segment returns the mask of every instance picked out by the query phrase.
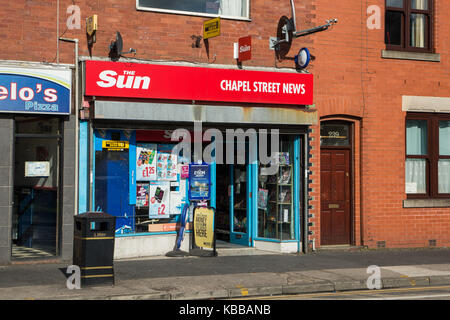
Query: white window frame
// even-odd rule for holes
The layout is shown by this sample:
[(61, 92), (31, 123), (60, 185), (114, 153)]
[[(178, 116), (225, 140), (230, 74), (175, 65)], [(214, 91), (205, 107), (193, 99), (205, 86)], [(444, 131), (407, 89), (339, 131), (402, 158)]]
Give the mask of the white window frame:
[(219, 17), (223, 19), (236, 20), (247, 21), (251, 21), (250, 16), (250, 0), (242, 0), (247, 2), (247, 8), (246, 17), (240, 17), (223, 15), (203, 13), (194, 12), (177, 10), (172, 10), (155, 8), (151, 8), (139, 6), (139, 0), (136, 0), (136, 9), (140, 11), (144, 11), (157, 12), (173, 14), (186, 15), (192, 16), (213, 17), (211, 18)]

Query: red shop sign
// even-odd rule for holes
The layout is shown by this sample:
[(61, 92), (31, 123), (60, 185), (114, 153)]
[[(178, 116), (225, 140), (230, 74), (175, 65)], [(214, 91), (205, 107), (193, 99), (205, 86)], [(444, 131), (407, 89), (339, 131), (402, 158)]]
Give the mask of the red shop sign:
[(245, 36), (247, 37), (243, 37), (239, 38), (238, 43), (238, 59), (240, 62), (248, 60), (251, 60), (251, 48), (252, 50), (251, 43), (251, 36)]
[(237, 70), (197, 67), (176, 66), (100, 61), (86, 61), (86, 75), (85, 92), (87, 96), (156, 99), (192, 100), (203, 101), (242, 102), (274, 104), (313, 105), (313, 75), (309, 74)]

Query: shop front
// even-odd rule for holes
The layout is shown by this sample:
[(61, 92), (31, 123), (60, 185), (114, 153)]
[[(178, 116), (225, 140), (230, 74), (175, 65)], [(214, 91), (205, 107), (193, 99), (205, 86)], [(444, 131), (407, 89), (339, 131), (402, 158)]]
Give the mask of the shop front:
[(64, 240), (68, 238), (63, 227), (73, 215), (73, 200), (63, 204), (63, 190), (70, 199), (69, 185), (73, 186), (74, 177), (67, 172), (73, 172), (73, 167), (67, 167), (71, 162), (62, 161), (67, 147), (73, 150), (74, 139), (64, 139), (68, 136), (74, 137), (74, 128), (71, 115), (71, 88), (72, 72), (68, 66), (54, 66), (35, 63), (22, 63), (4, 62), (0, 67), (0, 114), (1, 132), (0, 136), (1, 164), (1, 214), (3, 240), (0, 244), (0, 261), (7, 263), (17, 260), (65, 256), (71, 244)]
[[(244, 70), (190, 66), (84, 60), (84, 94), (87, 119), (80, 123), (80, 148), (79, 212), (100, 211), (116, 216), (116, 245), (115, 258), (123, 258), (164, 254), (174, 248), (177, 235), (176, 231), (183, 208), (193, 205), (188, 192), (194, 186), (189, 184), (189, 164), (205, 164), (210, 172), (210, 195), (207, 204), (216, 210), (216, 231), (217, 239), (241, 245), (282, 252), (302, 252), (303, 218), (307, 213), (306, 182), (308, 127), (317, 122), (317, 113), (308, 106), (312, 104), (312, 76), (308, 74), (262, 70)], [(189, 224), (188, 233), (180, 249), (190, 250)]]

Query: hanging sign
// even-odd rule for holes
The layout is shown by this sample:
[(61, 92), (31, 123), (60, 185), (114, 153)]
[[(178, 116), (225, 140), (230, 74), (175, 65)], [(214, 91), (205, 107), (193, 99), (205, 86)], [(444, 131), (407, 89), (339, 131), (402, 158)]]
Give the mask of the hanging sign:
[(109, 151), (124, 151), (129, 149), (129, 142), (127, 141), (106, 140), (103, 140), (102, 143), (102, 149), (105, 149)]
[(210, 177), (210, 169), (209, 165), (205, 164), (189, 164), (189, 189), (188, 193), (189, 197), (189, 200), (196, 201), (210, 200), (210, 186), (211, 182)]
[(313, 75), (304, 73), (255, 71), (249, 70), (226, 69), (199, 67), (147, 64), (141, 63), (130, 63), (103, 61), (90, 61), (85, 61), (86, 67), (86, 76), (85, 91), (87, 96), (132, 98), (149, 99), (162, 99), (208, 101), (229, 102), (240, 102), (274, 104), (307, 105), (313, 105)]
[(72, 75), (70, 69), (51, 69), (29, 68), (17, 68), (0, 66), (0, 112), (34, 114), (70, 114), (71, 106), (71, 83)]
[(214, 211), (212, 208), (206, 207), (196, 207), (194, 211), (194, 222), (193, 220), (195, 245), (202, 248), (213, 248), (214, 246)]

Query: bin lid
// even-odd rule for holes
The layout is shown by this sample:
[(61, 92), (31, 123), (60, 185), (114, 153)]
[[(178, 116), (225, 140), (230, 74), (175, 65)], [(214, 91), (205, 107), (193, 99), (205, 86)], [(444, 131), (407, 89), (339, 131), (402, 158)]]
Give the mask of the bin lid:
[(115, 216), (108, 214), (104, 212), (84, 212), (86, 213), (79, 214), (76, 216), (74, 216), (80, 219), (110, 219), (115, 217)]

